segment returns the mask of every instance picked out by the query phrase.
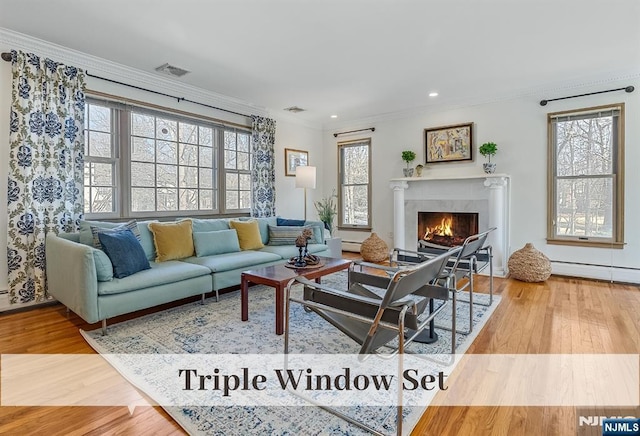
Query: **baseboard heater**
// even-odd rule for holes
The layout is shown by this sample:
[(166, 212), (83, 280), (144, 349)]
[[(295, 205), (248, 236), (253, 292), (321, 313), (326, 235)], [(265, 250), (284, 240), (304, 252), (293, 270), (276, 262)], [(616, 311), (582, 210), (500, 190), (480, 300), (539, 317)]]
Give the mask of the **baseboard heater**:
[(585, 263), (551, 260), (552, 268), (552, 273), (558, 275), (587, 278), (622, 283), (640, 284), (640, 268), (611, 265)]
[(342, 250), (344, 251), (351, 252), (360, 253), (360, 249), (362, 243), (357, 241), (347, 241), (343, 240), (342, 243)]

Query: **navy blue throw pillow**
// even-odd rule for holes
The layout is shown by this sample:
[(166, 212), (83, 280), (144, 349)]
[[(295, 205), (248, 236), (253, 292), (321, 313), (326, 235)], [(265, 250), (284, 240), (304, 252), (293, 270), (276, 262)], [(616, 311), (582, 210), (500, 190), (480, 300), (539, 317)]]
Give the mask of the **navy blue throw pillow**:
[(305, 220), (289, 219), (279, 218), (278, 216), (277, 221), (277, 226), (304, 226), (305, 224)]
[(98, 233), (98, 237), (102, 246), (104, 251), (110, 259), (113, 265), (115, 278), (124, 278), (142, 270), (150, 269), (150, 265), (148, 260), (140, 243), (130, 230), (126, 229), (118, 232), (110, 233)]

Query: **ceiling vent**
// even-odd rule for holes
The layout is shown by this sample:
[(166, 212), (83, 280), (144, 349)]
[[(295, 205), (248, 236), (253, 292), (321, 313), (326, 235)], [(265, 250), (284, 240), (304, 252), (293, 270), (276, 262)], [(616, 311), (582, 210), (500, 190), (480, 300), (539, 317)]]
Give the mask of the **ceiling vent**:
[(174, 77), (181, 77), (191, 72), (189, 71), (166, 63), (154, 69), (157, 71)]
[(293, 106), (283, 109), (292, 113), (297, 113), (305, 111), (306, 110), (297, 106)]

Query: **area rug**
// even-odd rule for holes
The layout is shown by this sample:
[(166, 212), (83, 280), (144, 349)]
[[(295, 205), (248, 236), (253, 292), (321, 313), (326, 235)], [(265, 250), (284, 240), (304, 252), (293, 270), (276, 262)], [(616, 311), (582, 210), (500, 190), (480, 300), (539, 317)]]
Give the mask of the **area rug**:
[[(274, 290), (265, 286), (253, 286), (249, 292), (249, 321), (243, 322), (240, 318), (240, 300), (238, 291), (221, 295), (219, 303), (209, 298), (204, 305), (195, 302), (109, 326), (108, 335), (102, 336), (101, 329), (80, 332), (89, 344), (100, 354), (276, 354), (283, 353), (284, 336), (274, 335)], [(189, 406), (190, 407), (163, 407), (190, 435), (351, 435), (368, 434), (361, 429), (317, 407), (231, 406), (227, 407)], [(291, 330), (290, 349), (297, 353), (333, 354), (358, 353), (359, 345), (313, 313), (307, 313), (301, 305), (293, 304), (291, 310)], [(395, 434), (395, 407), (354, 406), (340, 408), (342, 412), (373, 427), (386, 434)], [(501, 297), (495, 296), (491, 307), (474, 305), (474, 332), (469, 335), (458, 334), (456, 353), (460, 354), (466, 351), (499, 303)], [(442, 330), (436, 343), (428, 345), (412, 344), (414, 351), (431, 354), (450, 353), (450, 332)], [(403, 434), (409, 434), (424, 412), (425, 407), (404, 407)], [(154, 398), (154, 385), (145, 379), (145, 374), (139, 374), (128, 380), (150, 397)], [(339, 272), (323, 278), (323, 283), (341, 289), (346, 287), (346, 272)], [(468, 304), (458, 304), (458, 329), (468, 331)], [(437, 324), (447, 325), (451, 315), (449, 306), (438, 315)], [(132, 373), (126, 369), (127, 361), (108, 360), (121, 373)], [(475, 293), (475, 302), (488, 303), (488, 295)]]

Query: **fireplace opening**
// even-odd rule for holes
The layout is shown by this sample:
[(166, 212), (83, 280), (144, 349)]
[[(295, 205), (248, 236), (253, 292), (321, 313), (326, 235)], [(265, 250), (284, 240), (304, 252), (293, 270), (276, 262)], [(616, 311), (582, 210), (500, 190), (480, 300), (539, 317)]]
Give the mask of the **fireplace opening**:
[(448, 248), (462, 245), (464, 241), (467, 237), (478, 233), (478, 213), (438, 212), (418, 212), (418, 249), (429, 248)]

